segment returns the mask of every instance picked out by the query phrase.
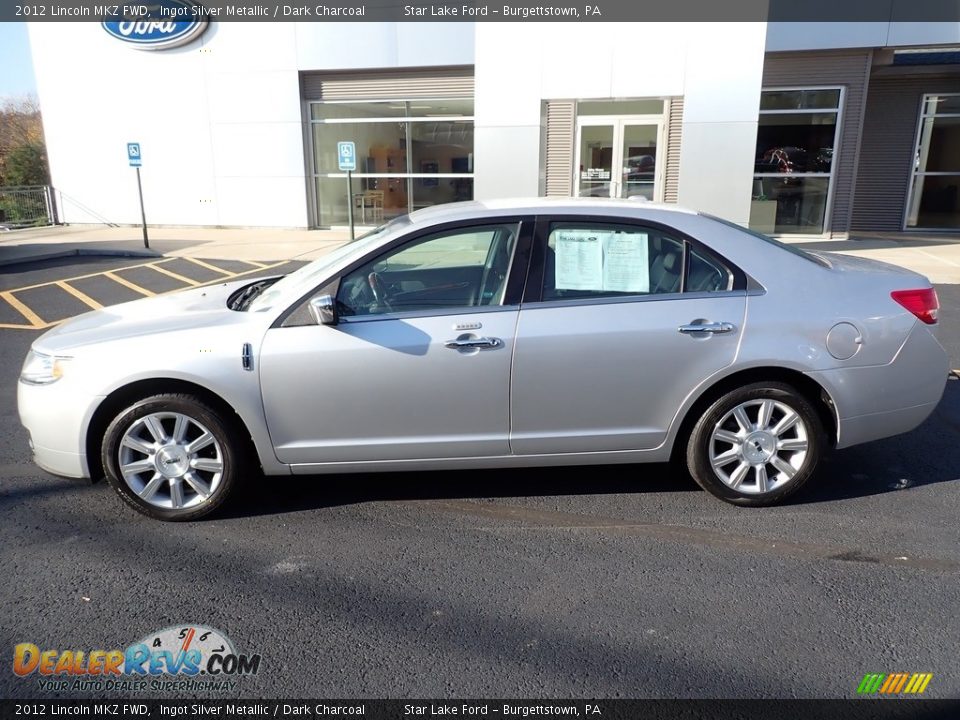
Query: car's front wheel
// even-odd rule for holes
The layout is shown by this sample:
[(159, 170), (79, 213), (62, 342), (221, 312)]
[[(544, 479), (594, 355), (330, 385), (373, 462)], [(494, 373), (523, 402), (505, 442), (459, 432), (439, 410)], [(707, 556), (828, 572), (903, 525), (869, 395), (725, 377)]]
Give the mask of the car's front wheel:
[(788, 384), (763, 381), (728, 392), (710, 405), (694, 426), (687, 445), (687, 466), (696, 482), (713, 495), (734, 504), (756, 506), (776, 504), (798, 490), (813, 474), (826, 445), (822, 423), (819, 416), (808, 400)]
[(197, 519), (210, 513), (222, 505), (237, 482), (241, 449), (233, 438), (238, 435), (220, 414), (197, 397), (187, 394), (160, 394), (141, 400), (121, 412), (107, 428), (102, 446), (102, 459), (108, 481), (124, 501), (143, 514), (163, 521), (183, 521)]

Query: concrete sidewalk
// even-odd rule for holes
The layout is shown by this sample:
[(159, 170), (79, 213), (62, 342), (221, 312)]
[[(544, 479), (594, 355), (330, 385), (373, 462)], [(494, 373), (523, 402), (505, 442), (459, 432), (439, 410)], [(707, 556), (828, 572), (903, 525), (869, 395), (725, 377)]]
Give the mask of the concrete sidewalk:
[[(151, 249), (145, 250), (140, 227), (115, 227), (92, 225), (76, 225), (33, 229), (0, 233), (0, 266), (73, 255), (96, 255), (142, 257), (190, 257), (208, 259), (229, 259), (271, 262), (286, 260), (313, 260), (348, 240), (347, 230), (307, 230), (152, 227), (148, 229)], [(960, 236), (930, 235), (877, 235), (844, 240), (790, 240), (792, 244), (814, 251), (833, 251), (880, 260), (912, 269), (925, 275), (934, 283), (960, 284)], [(357, 235), (362, 234), (366, 229), (357, 229)]]
[[(143, 257), (191, 257), (207, 259), (228, 259), (273, 262), (285, 260), (313, 260), (347, 241), (350, 235), (347, 230), (230, 229), (218, 228), (148, 227), (149, 249), (145, 248), (140, 227), (93, 225), (73, 225), (22, 230), (0, 233), (0, 266), (73, 255), (89, 255)], [(357, 236), (365, 232), (367, 228), (356, 228)]]

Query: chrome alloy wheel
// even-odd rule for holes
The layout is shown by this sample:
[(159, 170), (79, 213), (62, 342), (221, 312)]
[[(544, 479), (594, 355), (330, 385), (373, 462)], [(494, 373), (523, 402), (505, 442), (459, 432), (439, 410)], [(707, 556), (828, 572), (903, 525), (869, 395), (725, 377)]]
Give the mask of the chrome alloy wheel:
[(757, 399), (743, 402), (724, 415), (714, 427), (709, 441), (709, 460), (714, 473), (729, 488), (745, 494), (763, 494), (783, 487), (803, 468), (808, 453), (809, 443), (808, 430), (801, 416), (785, 403), (769, 399)]
[(126, 484), (144, 501), (158, 508), (183, 509), (199, 506), (212, 496), (220, 483), (223, 469), (223, 456), (220, 445), (212, 433), (195, 419), (177, 412), (157, 412), (137, 419), (123, 434), (119, 450), (119, 470)]

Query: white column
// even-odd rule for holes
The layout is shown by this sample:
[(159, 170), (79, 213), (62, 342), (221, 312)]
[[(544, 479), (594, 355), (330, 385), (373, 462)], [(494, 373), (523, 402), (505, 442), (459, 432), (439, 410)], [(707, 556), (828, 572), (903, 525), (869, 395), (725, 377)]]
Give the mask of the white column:
[(720, 29), (715, 25), (690, 25), (687, 50), (679, 187), (679, 203), (690, 208), (711, 213), (743, 225), (749, 222), (750, 204), (765, 46), (766, 23), (724, 23)]

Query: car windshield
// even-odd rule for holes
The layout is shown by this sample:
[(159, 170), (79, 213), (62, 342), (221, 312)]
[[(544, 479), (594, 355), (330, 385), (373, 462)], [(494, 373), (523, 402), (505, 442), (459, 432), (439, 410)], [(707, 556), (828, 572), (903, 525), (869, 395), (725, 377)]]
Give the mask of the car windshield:
[(289, 296), (298, 296), (308, 291), (322, 279), (329, 269), (342, 259), (352, 254), (374, 246), (384, 237), (409, 224), (408, 215), (398, 217), (360, 237), (337, 248), (282, 278), (253, 300), (246, 309), (251, 312), (262, 312), (270, 310), (281, 298)]

